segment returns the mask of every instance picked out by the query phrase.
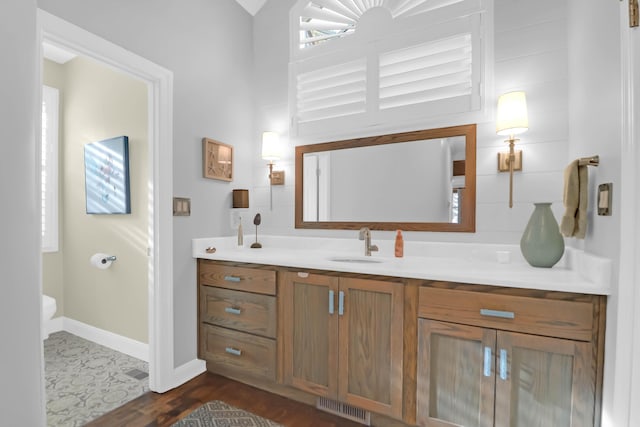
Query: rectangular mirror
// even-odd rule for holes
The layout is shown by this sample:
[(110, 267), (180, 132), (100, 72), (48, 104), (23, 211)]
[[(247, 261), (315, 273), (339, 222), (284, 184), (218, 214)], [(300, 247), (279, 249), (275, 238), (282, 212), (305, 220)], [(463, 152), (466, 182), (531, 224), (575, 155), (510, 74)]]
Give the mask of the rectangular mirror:
[(409, 231), (475, 232), (475, 181), (476, 124), (376, 136), (296, 147), (295, 228), (358, 229), (365, 226), (371, 229), (384, 230), (402, 229)]

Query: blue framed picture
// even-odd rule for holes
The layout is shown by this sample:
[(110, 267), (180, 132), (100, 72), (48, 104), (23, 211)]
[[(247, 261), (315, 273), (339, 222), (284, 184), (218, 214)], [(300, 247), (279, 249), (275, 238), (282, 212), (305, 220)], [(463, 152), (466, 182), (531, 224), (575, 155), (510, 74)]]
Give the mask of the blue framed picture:
[(86, 214), (131, 214), (130, 201), (129, 164), (128, 151), (128, 136), (121, 136), (113, 138), (85, 144), (84, 149), (86, 206)]

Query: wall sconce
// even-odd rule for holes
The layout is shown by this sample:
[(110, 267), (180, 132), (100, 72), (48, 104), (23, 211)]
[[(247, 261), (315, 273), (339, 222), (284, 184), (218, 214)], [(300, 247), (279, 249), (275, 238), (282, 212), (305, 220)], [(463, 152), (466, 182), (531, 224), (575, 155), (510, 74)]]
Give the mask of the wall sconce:
[(519, 91), (504, 94), (499, 97), (497, 106), (496, 133), (499, 135), (508, 135), (509, 139), (505, 141), (509, 143), (509, 153), (498, 153), (498, 172), (510, 172), (509, 189), (509, 208), (513, 208), (513, 172), (522, 170), (522, 151), (514, 151), (515, 142), (519, 140), (513, 136), (527, 131), (529, 127), (525, 92)]
[(267, 131), (262, 134), (262, 159), (268, 160), (270, 187), (270, 207), (272, 210), (272, 185), (284, 185), (284, 171), (273, 171), (274, 164), (274, 160), (279, 160), (282, 156), (283, 148), (279, 136), (276, 132)]

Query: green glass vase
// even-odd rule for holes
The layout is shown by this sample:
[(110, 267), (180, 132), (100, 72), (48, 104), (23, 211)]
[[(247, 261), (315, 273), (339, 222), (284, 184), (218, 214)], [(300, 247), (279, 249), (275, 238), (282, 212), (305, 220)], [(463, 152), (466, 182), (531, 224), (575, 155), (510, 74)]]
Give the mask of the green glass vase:
[(529, 264), (535, 267), (551, 268), (560, 260), (564, 252), (564, 240), (560, 232), (558, 224), (551, 210), (551, 203), (534, 203), (535, 208), (524, 231), (520, 243), (521, 252)]

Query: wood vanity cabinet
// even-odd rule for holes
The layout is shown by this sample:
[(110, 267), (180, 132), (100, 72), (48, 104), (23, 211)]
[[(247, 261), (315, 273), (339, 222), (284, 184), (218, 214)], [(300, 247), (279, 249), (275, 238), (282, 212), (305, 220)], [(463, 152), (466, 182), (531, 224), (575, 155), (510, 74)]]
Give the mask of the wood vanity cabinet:
[(419, 296), (417, 391), (417, 424), (423, 426), (491, 427), (524, 426), (584, 427), (598, 425), (596, 413), (598, 371), (602, 355), (599, 351), (603, 334), (604, 297), (581, 296), (566, 300), (422, 287)]
[(402, 419), (403, 349), (403, 283), (314, 274), (285, 272), (281, 296), (283, 300), (284, 378), (285, 383), (304, 391), (346, 403), (364, 409)]
[(236, 376), (247, 376), (272, 381), (276, 381), (276, 334), (277, 330), (276, 279), (276, 272), (262, 269), (224, 265), (206, 260), (199, 260), (198, 265), (199, 291), (199, 357), (206, 360), (209, 369), (218, 373)]

